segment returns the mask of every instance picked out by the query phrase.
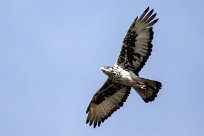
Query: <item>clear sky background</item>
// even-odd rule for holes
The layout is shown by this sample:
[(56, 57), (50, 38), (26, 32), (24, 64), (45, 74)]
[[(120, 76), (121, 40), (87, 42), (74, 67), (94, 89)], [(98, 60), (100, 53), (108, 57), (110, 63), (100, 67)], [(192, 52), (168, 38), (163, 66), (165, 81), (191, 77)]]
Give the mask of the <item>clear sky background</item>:
[[(203, 0), (105, 0), (101, 1), (97, 0), (0, 0), (0, 136), (107, 136), (111, 135), (122, 136), (127, 135), (136, 136), (204, 136), (204, 91), (203, 87), (204, 81), (204, 15)], [(148, 6), (155, 9), (159, 21), (154, 28), (155, 33), (153, 43), (154, 45), (152, 54), (145, 66), (140, 73), (141, 77), (157, 80), (163, 83), (163, 87), (155, 101), (147, 104), (132, 90), (131, 94), (122, 108), (116, 112), (98, 128), (94, 129), (85, 124), (86, 118), (85, 111), (93, 95), (101, 86), (107, 78), (100, 70), (101, 66), (114, 64), (119, 53), (123, 39), (130, 25), (137, 15), (140, 15)]]

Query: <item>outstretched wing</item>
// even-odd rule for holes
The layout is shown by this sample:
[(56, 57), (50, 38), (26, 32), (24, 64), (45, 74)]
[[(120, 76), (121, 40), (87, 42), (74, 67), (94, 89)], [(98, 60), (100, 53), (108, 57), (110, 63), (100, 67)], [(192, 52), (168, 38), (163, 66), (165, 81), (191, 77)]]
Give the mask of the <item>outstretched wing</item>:
[(96, 93), (93, 97), (87, 109), (86, 113), (88, 113), (88, 115), (86, 123), (89, 123), (90, 127), (93, 123), (93, 127), (100, 126), (101, 122), (104, 122), (104, 120), (111, 116), (113, 112), (123, 106), (123, 104), (126, 100), (130, 92), (131, 88), (131, 87), (123, 85), (119, 83), (115, 83), (110, 79), (108, 78), (101, 88)]
[(151, 53), (152, 49), (152, 42), (151, 44), (153, 37), (153, 30), (152, 26), (158, 21), (158, 19), (154, 19), (157, 13), (153, 14), (153, 8), (152, 10), (148, 12), (149, 8), (150, 7), (148, 7), (139, 18), (137, 17), (132, 24), (129, 29), (124, 39), (123, 43), (118, 60), (117, 61), (117, 65), (118, 65), (124, 68), (132, 71), (136, 74), (140, 73), (139, 72), (145, 64)]

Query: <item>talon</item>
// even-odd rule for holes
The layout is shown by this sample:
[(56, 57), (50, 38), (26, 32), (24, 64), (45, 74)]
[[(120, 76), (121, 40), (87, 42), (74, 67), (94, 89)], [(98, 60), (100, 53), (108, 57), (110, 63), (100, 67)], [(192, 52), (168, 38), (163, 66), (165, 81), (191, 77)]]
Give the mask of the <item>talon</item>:
[(148, 89), (146, 87), (148, 86), (146, 85), (142, 85), (141, 88), (143, 89)]

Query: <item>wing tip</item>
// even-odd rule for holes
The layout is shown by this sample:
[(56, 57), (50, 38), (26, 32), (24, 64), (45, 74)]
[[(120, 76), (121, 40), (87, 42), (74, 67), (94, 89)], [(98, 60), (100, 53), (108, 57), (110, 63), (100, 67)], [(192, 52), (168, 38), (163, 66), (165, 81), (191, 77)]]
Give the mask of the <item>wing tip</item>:
[(154, 9), (153, 9), (148, 13), (151, 14), (154, 12)]
[(149, 10), (149, 6), (145, 9), (144, 13), (147, 13)]
[[(154, 20), (155, 23), (160, 20), (158, 19), (160, 18), (158, 18)], [(156, 14), (156, 13), (155, 12), (155, 14)]]

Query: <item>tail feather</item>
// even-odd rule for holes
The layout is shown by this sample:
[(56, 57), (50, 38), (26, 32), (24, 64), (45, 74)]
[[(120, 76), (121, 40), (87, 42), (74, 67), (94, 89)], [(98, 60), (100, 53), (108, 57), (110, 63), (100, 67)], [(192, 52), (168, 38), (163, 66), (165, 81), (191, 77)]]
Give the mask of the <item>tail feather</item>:
[(162, 86), (162, 84), (160, 82), (152, 80), (141, 78), (139, 78), (141, 83), (141, 84), (138, 85), (138, 84), (134, 86), (133, 87), (142, 98), (146, 103), (149, 102), (154, 101), (154, 100), (157, 96), (157, 94), (161, 88)]

